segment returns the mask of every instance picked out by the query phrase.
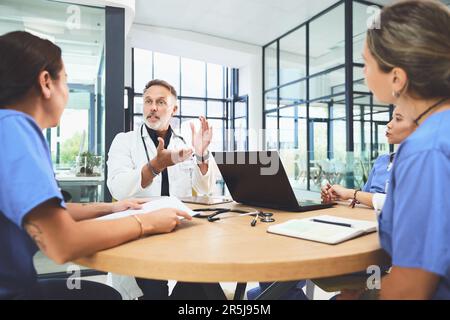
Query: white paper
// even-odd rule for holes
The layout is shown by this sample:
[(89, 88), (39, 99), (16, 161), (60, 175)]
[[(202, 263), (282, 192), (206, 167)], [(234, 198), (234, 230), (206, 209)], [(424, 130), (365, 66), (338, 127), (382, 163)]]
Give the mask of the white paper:
[(162, 197), (159, 199), (152, 200), (146, 203), (142, 204), (142, 209), (134, 210), (127, 210), (103, 216), (104, 217), (97, 218), (101, 220), (106, 220), (117, 219), (125, 217), (132, 215), (139, 214), (148, 213), (159, 209), (172, 208), (178, 209), (184, 211), (193, 217), (196, 213), (189, 208), (182, 202), (178, 198), (174, 197)]

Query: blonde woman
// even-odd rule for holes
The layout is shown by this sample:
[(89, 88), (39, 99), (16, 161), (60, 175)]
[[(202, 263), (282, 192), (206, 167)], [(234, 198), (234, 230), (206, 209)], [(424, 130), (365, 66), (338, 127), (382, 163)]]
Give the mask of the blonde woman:
[(365, 74), (367, 84), (377, 99), (388, 104), (395, 104), (398, 110), (407, 117), (413, 119), (418, 127), (414, 133), (402, 143), (397, 152), (391, 175), (386, 201), (379, 217), (379, 232), (381, 247), (392, 257), (392, 267), (390, 273), (382, 278), (379, 299), (450, 299), (450, 198), (447, 190), (450, 180), (450, 9), (438, 1), (402, 1), (383, 9), (380, 16), (380, 28), (369, 29), (364, 50)]

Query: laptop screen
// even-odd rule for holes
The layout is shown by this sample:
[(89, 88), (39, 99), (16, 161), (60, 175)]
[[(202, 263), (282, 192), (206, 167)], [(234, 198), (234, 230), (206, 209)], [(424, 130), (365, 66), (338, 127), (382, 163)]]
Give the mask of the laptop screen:
[(235, 201), (248, 205), (270, 208), (276, 208), (297, 211), (299, 206), (277, 151), (265, 151), (261, 152), (214, 152), (213, 154), (220, 171), (231, 195)]

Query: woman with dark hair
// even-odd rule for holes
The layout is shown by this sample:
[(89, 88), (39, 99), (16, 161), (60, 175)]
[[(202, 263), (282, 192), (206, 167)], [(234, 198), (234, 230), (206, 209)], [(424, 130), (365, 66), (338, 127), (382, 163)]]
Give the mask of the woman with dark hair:
[[(385, 195), (388, 189), (390, 173), (394, 162), (395, 153), (382, 155), (377, 158), (371, 170), (367, 181), (364, 185), (362, 189), (352, 189), (346, 188), (340, 185), (333, 185), (328, 184), (321, 189), (321, 197), (323, 202), (345, 201), (353, 199), (350, 205), (352, 208), (357, 203), (363, 204), (369, 207), (374, 208), (377, 214), (381, 211), (385, 200)], [(413, 121), (404, 117), (397, 107), (393, 112), (393, 117), (386, 127), (386, 136), (389, 144), (400, 144), (417, 128)]]
[(65, 280), (38, 280), (33, 264), (33, 257), (38, 248), (51, 259), (58, 263), (63, 263), (151, 234), (171, 232), (180, 222), (179, 216), (192, 219), (187, 213), (172, 209), (165, 209), (115, 220), (93, 220), (97, 217), (131, 208), (140, 208), (141, 200), (127, 200), (114, 203), (102, 203), (85, 205), (65, 203), (54, 178), (50, 154), (41, 130), (57, 126), (68, 99), (68, 90), (65, 71), (60, 48), (49, 41), (41, 39), (28, 33), (17, 31), (0, 36), (0, 142), (2, 153), (0, 161), (0, 242), (2, 246), (0, 253), (0, 299), (117, 299), (121, 296), (110, 287), (92, 282), (82, 281), (79, 289), (69, 290)]
[(363, 54), (365, 62), (365, 75), (368, 86), (378, 100), (388, 104), (395, 104), (401, 113), (415, 122), (419, 128), (399, 146), (391, 173), (390, 183), (385, 204), (379, 218), (379, 230), (381, 247), (392, 257), (392, 267), (390, 273), (382, 278), (379, 299), (450, 299), (450, 197), (446, 191), (450, 181), (450, 10), (441, 3), (434, 1), (402, 1), (383, 9), (380, 15), (379, 28), (369, 29)]

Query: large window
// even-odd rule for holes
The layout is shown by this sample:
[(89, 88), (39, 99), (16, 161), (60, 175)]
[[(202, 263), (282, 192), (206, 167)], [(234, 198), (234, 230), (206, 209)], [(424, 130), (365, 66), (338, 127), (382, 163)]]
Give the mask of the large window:
[[(282, 159), (292, 183), (295, 187), (311, 190), (318, 190), (325, 179), (332, 183), (339, 183), (352, 187), (360, 187), (364, 183), (371, 165), (378, 155), (393, 151), (392, 147), (387, 144), (384, 132), (392, 111), (392, 106), (383, 105), (375, 101), (364, 82), (363, 67), (361, 63), (361, 53), (367, 27), (367, 22), (374, 14), (376, 7), (365, 1), (347, 1), (343, 0), (326, 9), (321, 13), (264, 46), (264, 59), (263, 63), (264, 79), (264, 102), (265, 148), (270, 149), (279, 149)], [(353, 51), (347, 50), (346, 41), (352, 41)], [(353, 80), (347, 77), (353, 73)]]
[(171, 123), (172, 127), (183, 135), (190, 135), (189, 122), (201, 116), (206, 116), (209, 122), (213, 127), (213, 139), (210, 149), (214, 151), (244, 149), (248, 149), (248, 139), (247, 135), (248, 125), (248, 98), (236, 96), (232, 91), (233, 81), (237, 81), (237, 72), (232, 70), (224, 66), (176, 56), (134, 48), (133, 53), (133, 111), (133, 126), (135, 127), (142, 124), (142, 94), (146, 83), (153, 79), (159, 79), (166, 80), (176, 88), (179, 97), (178, 104), (179, 108)]

